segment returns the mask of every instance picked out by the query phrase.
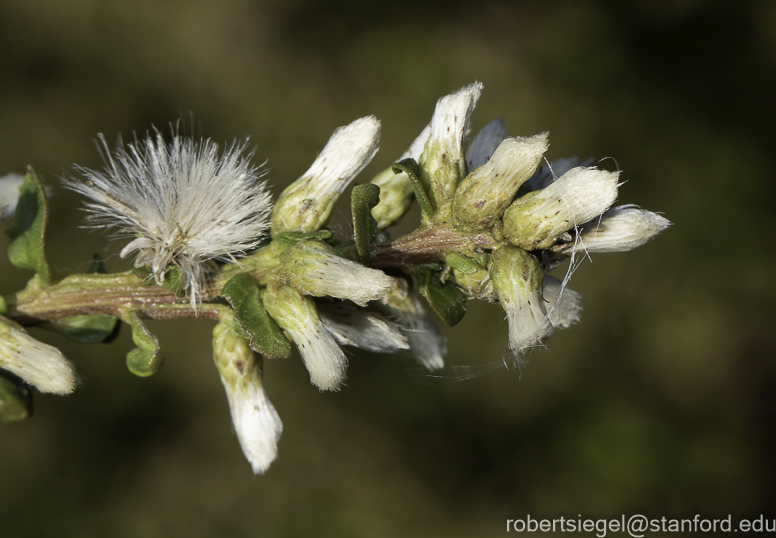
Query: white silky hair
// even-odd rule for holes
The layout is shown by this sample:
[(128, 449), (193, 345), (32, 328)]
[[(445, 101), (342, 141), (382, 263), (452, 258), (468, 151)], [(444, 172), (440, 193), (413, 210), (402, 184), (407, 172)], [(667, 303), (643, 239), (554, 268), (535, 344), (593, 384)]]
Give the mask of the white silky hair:
[(409, 344), (399, 325), (378, 314), (360, 309), (353, 305), (345, 302), (335, 303), (318, 302), (317, 306), (320, 319), (328, 331), (340, 345), (347, 345), (379, 353), (394, 353), (404, 349), (409, 349)]
[(294, 341), (309, 373), (311, 382), (321, 390), (337, 391), (346, 377), (347, 359), (332, 335), (326, 329), (321, 321), (309, 320), (309, 322), (302, 324), (299, 330), (286, 329)]
[(655, 213), (640, 208), (634, 205), (625, 205), (611, 208), (599, 218), (580, 226), (580, 241), (574, 244), (574, 250), (583, 250), (589, 252), (622, 252), (632, 250), (648, 242), (671, 225), (670, 221)]
[(5, 220), (10, 219), (14, 215), (19, 196), (19, 188), (23, 182), (24, 176), (12, 173), (4, 176), (0, 177), (0, 219)]
[(184, 289), (189, 289), (193, 309), (200, 299), (210, 260), (230, 260), (256, 247), (267, 231), (272, 202), (265, 182), (259, 180), (265, 171), (251, 164), (252, 152), (245, 153), (247, 142), (234, 142), (221, 153), (217, 144), (208, 139), (196, 141), (179, 135), (174, 128), (172, 142), (166, 143), (160, 131), (125, 146), (120, 143), (111, 153), (103, 135), (99, 135), (100, 148), (105, 164), (102, 172), (76, 166), (86, 181), (64, 178), (65, 186), (93, 200), (86, 204), (89, 224), (94, 227), (112, 227), (118, 229), (118, 235), (136, 238), (121, 251), (122, 258), (137, 250), (136, 267), (150, 264), (156, 283), (162, 283), (169, 266), (177, 266), (184, 275)]

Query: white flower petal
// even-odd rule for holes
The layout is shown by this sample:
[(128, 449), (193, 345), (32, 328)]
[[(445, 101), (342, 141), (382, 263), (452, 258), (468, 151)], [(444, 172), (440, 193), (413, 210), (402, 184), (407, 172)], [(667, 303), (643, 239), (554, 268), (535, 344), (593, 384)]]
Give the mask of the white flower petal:
[(314, 323), (310, 322), (300, 330), (287, 329), (298, 348), (301, 356), (310, 375), (310, 381), (321, 390), (328, 390), (337, 391), (345, 378), (347, 365), (347, 359), (332, 336), (320, 322)]
[(601, 219), (594, 219), (581, 227), (579, 241), (575, 243), (574, 250), (592, 252), (619, 252), (632, 250), (644, 244), (669, 227), (671, 222), (661, 216), (633, 205), (626, 205), (612, 208), (602, 215)]

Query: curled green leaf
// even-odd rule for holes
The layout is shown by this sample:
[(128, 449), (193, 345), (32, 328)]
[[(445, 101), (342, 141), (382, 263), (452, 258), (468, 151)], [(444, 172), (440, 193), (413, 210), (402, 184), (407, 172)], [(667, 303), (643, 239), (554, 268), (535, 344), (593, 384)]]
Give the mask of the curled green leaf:
[(11, 262), (14, 266), (35, 271), (38, 283), (42, 286), (48, 286), (50, 282), (50, 271), (44, 255), (45, 235), (45, 229), (47, 221), (47, 206), (45, 190), (34, 168), (28, 166), (28, 171), (19, 189), (19, 197), (12, 224), (5, 233), (13, 240), (8, 249), (8, 255)]
[(248, 273), (241, 273), (231, 278), (224, 286), (221, 293), (227, 300), (233, 308), (237, 321), (250, 338), (250, 348), (270, 359), (287, 358), (291, 351), (290, 343), (278, 325), (267, 313), (262, 303), (259, 290)]
[(351, 207), (354, 235), (354, 239), (360, 263), (368, 265), (371, 259), (371, 243), (377, 228), (377, 223), (371, 213), (372, 209), (377, 206), (380, 200), (380, 187), (373, 184), (363, 184), (354, 187), (351, 196)]
[(450, 281), (443, 283), (440, 279), (428, 272), (418, 275), (419, 291), (426, 299), (431, 307), (447, 326), (453, 327), (462, 320), (466, 312), (467, 304), (467, 299), (465, 294), (455, 285)]
[(420, 180), (420, 169), (416, 161), (412, 157), (401, 161), (393, 165), (393, 169), (394, 173), (399, 173), (403, 172), (407, 174), (412, 181), (414, 191), (424, 217), (430, 218), (433, 212), (431, 203), (427, 193), (423, 185)]
[(132, 329), (132, 335), (133, 341), (137, 347), (127, 354), (127, 367), (134, 374), (141, 377), (148, 377), (158, 372), (162, 367), (164, 360), (164, 356), (156, 338), (148, 329), (139, 317), (135, 312), (128, 312), (122, 318)]

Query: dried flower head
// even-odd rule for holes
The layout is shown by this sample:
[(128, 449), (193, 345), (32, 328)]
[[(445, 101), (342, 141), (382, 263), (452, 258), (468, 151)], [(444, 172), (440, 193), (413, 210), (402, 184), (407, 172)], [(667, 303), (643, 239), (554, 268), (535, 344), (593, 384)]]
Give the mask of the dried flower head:
[(218, 145), (208, 139), (196, 141), (174, 133), (171, 143), (165, 142), (160, 132), (125, 146), (120, 143), (114, 152), (110, 152), (104, 137), (99, 136), (105, 167), (100, 171), (76, 167), (86, 180), (82, 182), (72, 178), (65, 179), (65, 186), (92, 199), (86, 205), (90, 223), (95, 227), (114, 227), (123, 235), (135, 237), (121, 252), (122, 258), (136, 251), (135, 267), (150, 265), (156, 283), (162, 283), (166, 272), (173, 265), (183, 273), (184, 288), (189, 290), (192, 307), (196, 306), (203, 287), (209, 261), (232, 259), (257, 246), (268, 228), (268, 218), (272, 208), (270, 195), (264, 182), (258, 181), (264, 172), (250, 163), (252, 152), (245, 154), (246, 144), (234, 142), (220, 155)]

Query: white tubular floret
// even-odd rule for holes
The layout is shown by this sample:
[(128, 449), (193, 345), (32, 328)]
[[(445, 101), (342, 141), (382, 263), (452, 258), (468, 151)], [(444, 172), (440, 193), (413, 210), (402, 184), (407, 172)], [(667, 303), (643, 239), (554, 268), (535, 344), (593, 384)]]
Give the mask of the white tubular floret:
[(565, 329), (577, 323), (581, 320), (582, 300), (581, 294), (564, 286), (562, 282), (556, 278), (550, 275), (545, 275), (542, 289), (543, 297), (548, 315), (550, 321), (555, 328)]
[(523, 250), (512, 246), (504, 246), (494, 251), (491, 258), (491, 277), (500, 302), (506, 312), (509, 324), (509, 347), (518, 359), (530, 348), (542, 344), (553, 333), (553, 327), (548, 319), (542, 295), (543, 272), (538, 262), (534, 257)]
[(619, 172), (610, 172), (592, 168), (578, 167), (570, 170), (553, 183), (541, 190), (532, 192), (516, 200), (504, 213), (504, 232), (511, 243), (526, 250), (542, 249), (551, 246), (557, 237), (573, 227), (583, 224), (597, 217), (609, 208), (616, 198), (618, 184)]
[(343, 191), (355, 177), (371, 160), (378, 150), (380, 137), (380, 122), (373, 116), (367, 116), (335, 130), (328, 142), (305, 174), (283, 191), (276, 204), (271, 219), (271, 233), (273, 237), (280, 233), (291, 232), (311, 232), (320, 229), (328, 219), (335, 203)]
[(491, 157), (501, 143), (507, 136), (505, 120), (499, 118), (491, 121), (482, 128), (472, 140), (466, 152), (466, 160), (469, 173), (485, 164)]
[(295, 343), (310, 375), (311, 382), (321, 390), (338, 390), (346, 375), (347, 359), (332, 336), (326, 329), (318, 316), (314, 301), (311, 297), (303, 295), (293, 287), (270, 282), (263, 297), (265, 308), (283, 330), (288, 332)]
[(589, 166), (595, 161), (589, 158), (584, 159), (576, 156), (570, 156), (557, 159), (548, 164), (539, 167), (532, 177), (525, 183), (532, 191), (542, 189), (548, 186), (561, 176), (574, 167)]
[(340, 345), (347, 345), (378, 353), (394, 353), (404, 349), (409, 349), (408, 339), (403, 333), (399, 325), (378, 314), (365, 311), (349, 303), (327, 303), (319, 302), (317, 306), (320, 318), (326, 328)]
[(367, 268), (356, 262), (338, 256), (335, 250), (324, 243), (316, 240), (304, 240), (289, 248), (281, 257), (281, 261), (285, 264), (290, 284), (306, 294), (318, 297), (326, 296), (349, 300), (362, 306), (371, 301), (380, 299), (393, 287), (394, 279), (379, 270)]
[(466, 162), (463, 150), (463, 138), (469, 123), (470, 116), (482, 91), (482, 83), (476, 82), (438, 100), (431, 122), (431, 133), (420, 161), (421, 169), (426, 176), (426, 181), (429, 187), (429, 196), (434, 207), (438, 207), (450, 198), (457, 184), (466, 174)]
[(75, 390), (76, 378), (74, 367), (56, 348), (38, 341), (12, 321), (0, 316), (0, 368), (7, 370), (44, 393), (50, 393), (63, 395), (71, 393)]
[(281, 420), (268, 397), (263, 385), (261, 357), (250, 349), (247, 341), (240, 337), (226, 320), (217, 324), (213, 331), (213, 345), (214, 359), (227, 395), (234, 428), (246, 459), (250, 462), (254, 473), (263, 474), (277, 457), (278, 445), (283, 429)]

